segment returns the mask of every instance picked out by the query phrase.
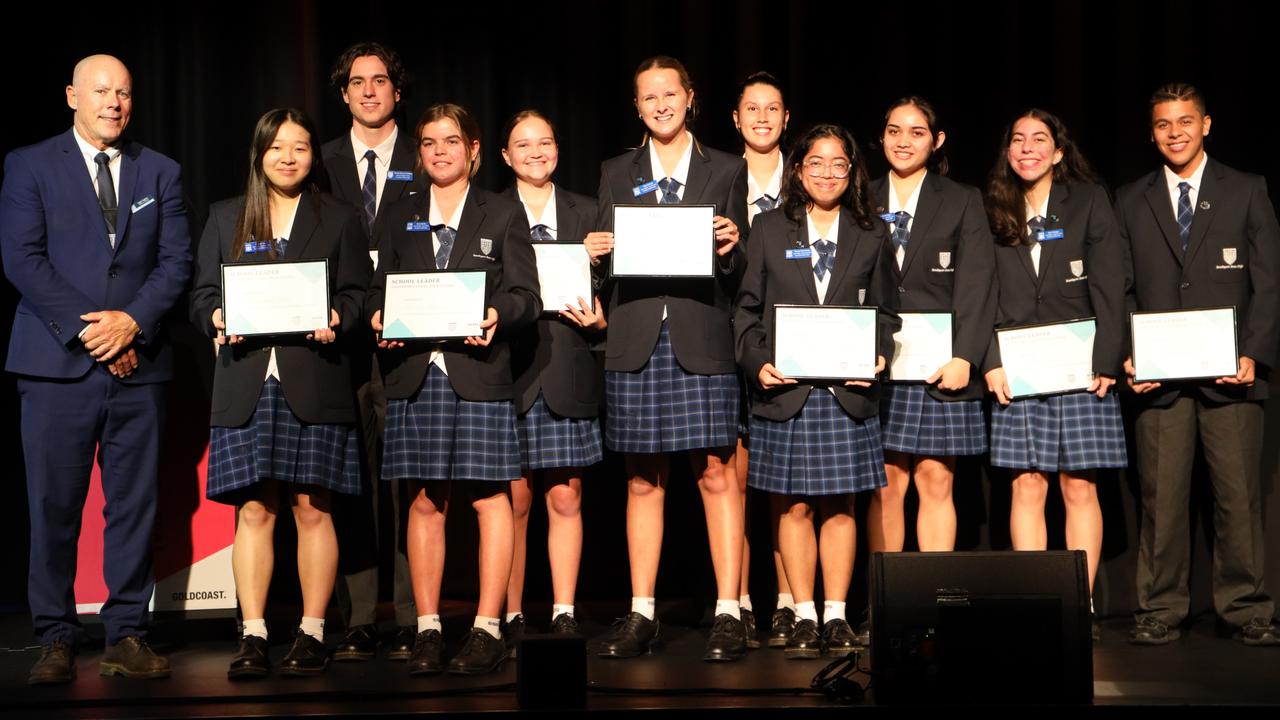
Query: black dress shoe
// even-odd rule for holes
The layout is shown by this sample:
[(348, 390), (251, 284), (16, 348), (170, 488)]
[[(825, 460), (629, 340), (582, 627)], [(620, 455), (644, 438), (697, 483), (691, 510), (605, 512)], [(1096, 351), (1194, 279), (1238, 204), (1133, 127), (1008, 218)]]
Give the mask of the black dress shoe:
[(1248, 646), (1271, 646), (1280, 645), (1280, 630), (1274, 622), (1266, 618), (1255, 618), (1238, 630), (1235, 634), (1236, 639)]
[(746, 647), (749, 649), (757, 649), (761, 647), (761, 642), (758, 636), (756, 620), (754, 613), (750, 610), (740, 610), (741, 618), (744, 627)]
[(871, 641), (871, 623), (869, 615), (869, 610), (864, 610), (862, 617), (856, 629), (854, 630), (855, 640), (858, 647), (869, 648)]
[(1133, 644), (1146, 645), (1164, 645), (1180, 638), (1180, 629), (1176, 627), (1171, 627), (1149, 616), (1145, 616), (1132, 627), (1129, 636), (1129, 642)]
[(562, 613), (554, 618), (551, 627), (551, 634), (561, 635), (580, 634), (579, 626), (575, 618), (571, 615), (567, 613)]
[(660, 623), (655, 619), (651, 620), (637, 612), (632, 612), (614, 623), (610, 633), (603, 641), (598, 652), (600, 658), (632, 658), (651, 651), (656, 643), (660, 632)]
[(414, 649), (417, 632), (414, 627), (399, 627), (391, 644), (388, 659), (395, 661), (406, 661), (410, 659)]
[(807, 619), (797, 619), (793, 626), (792, 630), (784, 649), (784, 653), (787, 659), (814, 659), (821, 657), (822, 647), (822, 640), (815, 621)]
[(376, 655), (378, 642), (376, 629), (374, 625), (360, 625), (349, 628), (333, 653), (333, 661), (365, 661), (373, 659)]
[(432, 629), (415, 634), (410, 657), (408, 659), (408, 666), (410, 675), (428, 675), (441, 673), (444, 669), (442, 658), (443, 654), (443, 641), (441, 631)]
[(510, 658), (515, 659), (518, 653), (518, 643), (524, 636), (527, 630), (527, 626), (525, 618), (523, 614), (519, 614), (509, 622), (504, 621), (501, 625), (501, 632)]
[(829, 621), (824, 624), (822, 632), (822, 644), (827, 654), (832, 657), (845, 657), (856, 652), (859, 648), (855, 634), (848, 622), (843, 619), (837, 618)]
[(323, 643), (299, 629), (296, 635), (294, 644), (280, 664), (279, 674), (283, 676), (310, 676), (322, 673), (326, 670), (329, 660), (328, 652)]
[(791, 636), (796, 620), (795, 612), (789, 608), (777, 608), (772, 615), (769, 638), (767, 642), (769, 647), (780, 648), (786, 647)]
[(145, 679), (164, 678), (170, 676), (170, 666), (167, 658), (157, 655), (151, 648), (144, 637), (134, 635), (126, 637), (107, 647), (99, 664), (100, 675), (105, 676), (116, 675), (131, 679)]
[(453, 674), (483, 674), (497, 671), (507, 657), (507, 649), (502, 639), (495, 638), (483, 629), (473, 627), (465, 637), (462, 648), (449, 662), (448, 671)]
[(230, 664), (227, 675), (231, 679), (248, 679), (264, 677), (269, 674), (268, 644), (266, 639), (256, 636), (244, 636), (241, 640), (237, 651)]
[(703, 658), (706, 662), (719, 662), (734, 661), (745, 657), (747, 648), (744, 624), (742, 620), (727, 614), (721, 614), (716, 616)]
[(71, 682), (75, 676), (74, 652), (70, 645), (61, 640), (55, 640), (42, 647), (40, 657), (30, 670), (28, 684), (32, 685), (53, 684), (63, 684)]

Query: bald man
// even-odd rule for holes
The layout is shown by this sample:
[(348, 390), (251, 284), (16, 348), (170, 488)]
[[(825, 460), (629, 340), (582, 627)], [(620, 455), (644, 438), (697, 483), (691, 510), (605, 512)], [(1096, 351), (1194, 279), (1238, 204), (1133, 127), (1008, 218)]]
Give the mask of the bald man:
[(17, 375), (31, 527), (29, 606), (42, 651), (29, 676), (30, 684), (64, 683), (74, 679), (76, 643), (82, 638), (73, 592), (80, 518), (96, 453), (105, 499), (104, 572), (110, 596), (100, 610), (108, 646), (99, 664), (100, 674), (139, 678), (167, 677), (169, 663), (146, 644), (147, 605), (153, 590), (151, 543), (165, 384), (171, 377), (172, 359), (161, 321), (185, 288), (190, 272), (190, 244), (178, 164), (123, 137), (132, 111), (132, 77), (117, 58), (96, 54), (77, 63), (65, 96), (74, 116), (71, 130), (7, 155), (0, 197), (0, 241), (5, 275), (20, 294), (5, 369)]

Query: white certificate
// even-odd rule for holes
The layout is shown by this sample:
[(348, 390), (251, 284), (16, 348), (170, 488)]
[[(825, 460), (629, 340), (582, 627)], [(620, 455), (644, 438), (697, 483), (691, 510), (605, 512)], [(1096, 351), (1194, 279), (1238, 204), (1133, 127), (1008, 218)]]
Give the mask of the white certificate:
[(612, 253), (611, 272), (614, 277), (712, 277), (714, 273), (715, 245), (713, 223), (716, 210), (714, 205), (674, 205), (613, 205), (614, 247)]
[(593, 298), (589, 257), (583, 243), (538, 243), (532, 245), (535, 255), (544, 313), (557, 313), (568, 305), (579, 307), (578, 298), (582, 298), (591, 306)]
[(840, 380), (855, 379), (874, 380), (877, 361), (877, 307), (866, 307), (778, 305), (774, 309), (774, 365), (784, 375), (791, 378)]
[(486, 275), (484, 271), (441, 271), (437, 272), (395, 272), (386, 274), (385, 298), (382, 316), (384, 339), (393, 340), (425, 339), (436, 340), (463, 338), (483, 335), (480, 325), (486, 316)]
[(1132, 358), (1136, 373), (1136, 382), (1213, 378), (1237, 375), (1238, 359), (1235, 307), (1225, 307), (1165, 312), (1139, 312), (1131, 314), (1132, 342)]
[(891, 380), (901, 382), (924, 382), (954, 357), (952, 347), (952, 314), (948, 312), (899, 312), (903, 327), (894, 335), (895, 352), (890, 371)]
[(1090, 318), (1063, 322), (996, 330), (1003, 367), (1012, 396), (1016, 398), (1057, 394), (1087, 389), (1094, 379), (1093, 364), (1093, 347), (1096, 330), (1095, 319)]
[(245, 336), (308, 333), (330, 326), (330, 307), (327, 259), (318, 261), (222, 264), (222, 308), (226, 326), (225, 334)]

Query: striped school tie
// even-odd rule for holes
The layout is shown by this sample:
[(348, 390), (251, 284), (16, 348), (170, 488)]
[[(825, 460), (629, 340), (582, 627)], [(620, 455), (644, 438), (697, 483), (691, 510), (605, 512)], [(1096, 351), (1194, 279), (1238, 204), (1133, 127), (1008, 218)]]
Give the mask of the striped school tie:
[(908, 227), (911, 217), (909, 213), (905, 211), (898, 211), (894, 222), (891, 241), (895, 248), (905, 248), (909, 241), (910, 237), (910, 231)]
[(363, 204), (367, 230), (371, 231), (376, 213), (376, 176), (375, 165), (377, 158), (376, 153), (371, 149), (364, 154), (367, 166), (362, 188)]
[(1180, 192), (1177, 209), (1177, 221), (1183, 250), (1186, 251), (1189, 245), (1190, 231), (1194, 215), (1190, 199), (1190, 194), (1191, 185), (1185, 181), (1179, 183), (1178, 188)]
[(531, 229), (531, 240), (536, 243), (555, 242), (548, 226), (540, 223), (535, 225)]
[(682, 185), (679, 181), (672, 178), (663, 178), (659, 183), (659, 187), (662, 192), (660, 203), (665, 204), (679, 204), (681, 200), (678, 193)]
[(434, 232), (439, 244), (439, 249), (435, 255), (435, 260), (436, 268), (442, 270), (447, 268), (450, 253), (456, 238), (456, 230), (445, 225), (440, 225), (433, 228)]
[(836, 248), (835, 243), (824, 239), (820, 239), (813, 243), (813, 247), (818, 253), (818, 259), (814, 266), (814, 272), (819, 281), (823, 280), (825, 276), (833, 267)]

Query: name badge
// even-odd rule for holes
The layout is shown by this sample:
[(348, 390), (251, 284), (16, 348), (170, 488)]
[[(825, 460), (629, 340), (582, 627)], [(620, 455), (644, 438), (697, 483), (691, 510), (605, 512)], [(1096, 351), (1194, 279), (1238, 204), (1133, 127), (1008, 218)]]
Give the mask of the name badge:
[(148, 196), (134, 203), (131, 207), (131, 213), (136, 213), (142, 209), (156, 202), (155, 198), (151, 196)]
[(430, 232), (432, 227), (430, 223), (425, 221), (409, 221), (406, 225), (406, 231), (411, 232)]
[(638, 186), (633, 187), (632, 191), (634, 197), (640, 197), (649, 193), (653, 192), (658, 189), (659, 185), (658, 180), (652, 180), (648, 182)]
[(413, 179), (413, 173), (409, 171), (389, 171), (387, 175), (387, 180), (396, 181), (411, 182)]
[(881, 213), (880, 217), (883, 221), (891, 223), (896, 222), (897, 218), (897, 214), (892, 212)]
[(1036, 236), (1037, 241), (1042, 242), (1046, 241), (1059, 240), (1064, 238), (1064, 230), (1060, 228), (1056, 229), (1037, 231)]
[(244, 250), (245, 254), (249, 254), (264, 253), (269, 251), (271, 245), (269, 241), (251, 241), (246, 242)]
[(807, 247), (803, 248), (793, 248), (785, 250), (785, 256), (787, 260), (807, 259), (811, 259), (812, 255), (812, 249)]

